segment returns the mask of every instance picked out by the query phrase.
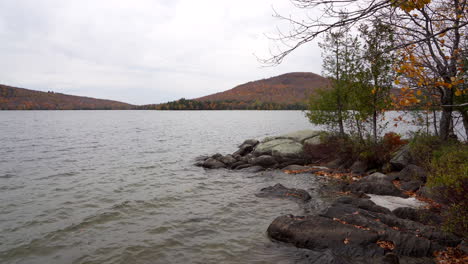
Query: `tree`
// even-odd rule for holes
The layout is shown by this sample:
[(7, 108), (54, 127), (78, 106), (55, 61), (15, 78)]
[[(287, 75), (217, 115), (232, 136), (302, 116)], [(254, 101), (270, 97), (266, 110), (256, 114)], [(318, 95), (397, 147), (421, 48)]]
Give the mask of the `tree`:
[[(328, 32), (371, 22), (377, 19), (381, 19), (382, 23), (396, 28), (396, 45), (383, 53), (393, 50), (399, 51), (408, 60), (401, 65), (409, 65), (418, 70), (430, 73), (431, 84), (427, 83), (421, 83), (420, 89), (430, 90), (435, 89), (440, 97), (438, 103), (442, 110), (442, 114), (439, 125), (440, 136), (443, 140), (447, 139), (450, 133), (450, 124), (453, 110), (458, 106), (454, 104), (454, 98), (461, 83), (459, 77), (461, 73), (460, 67), (462, 51), (460, 47), (460, 40), (467, 30), (468, 21), (467, 0), (438, 0), (434, 1), (426, 0), (337, 0), (291, 0), (297, 7), (306, 9), (310, 8), (322, 10), (322, 14), (316, 19), (305, 20), (282, 16), (276, 12), (277, 17), (284, 19), (292, 24), (292, 31), (285, 33), (281, 31), (277, 39), (285, 44), (286, 48), (281, 50), (262, 62), (274, 65), (281, 63), (285, 57), (299, 47)], [(410, 67), (408, 72), (404, 67), (400, 73), (409, 77), (413, 74)], [(401, 102), (413, 103), (406, 99)], [(407, 90), (415, 89), (411, 87)], [(417, 98), (412, 101), (417, 102)]]
[(368, 100), (363, 100), (365, 105), (361, 105), (361, 109), (365, 109), (367, 103), (372, 119), (372, 130), (374, 142), (377, 142), (378, 134), (378, 125), (377, 123), (379, 115), (389, 106), (389, 97), (394, 76), (392, 67), (395, 60), (394, 52), (389, 52), (395, 44), (394, 39), (394, 29), (390, 26), (384, 23), (380, 19), (373, 21), (371, 26), (365, 25), (361, 25), (360, 30), (361, 36), (364, 42), (364, 49), (363, 53), (364, 63), (364, 70), (362, 83), (367, 83), (362, 87), (370, 87), (371, 91), (365, 90), (359, 93), (369, 96)]
[(307, 114), (311, 122), (318, 124), (326, 124), (338, 127), (340, 136), (345, 136), (344, 125), (345, 120), (349, 118), (349, 103), (351, 86), (355, 80), (355, 74), (358, 70), (360, 64), (357, 59), (360, 45), (358, 39), (347, 33), (347, 30), (339, 30), (341, 31), (327, 33), (323, 42), (319, 44), (323, 51), (323, 75), (331, 80), (331, 90), (321, 90), (314, 98), (313, 96), (310, 102), (310, 112)]

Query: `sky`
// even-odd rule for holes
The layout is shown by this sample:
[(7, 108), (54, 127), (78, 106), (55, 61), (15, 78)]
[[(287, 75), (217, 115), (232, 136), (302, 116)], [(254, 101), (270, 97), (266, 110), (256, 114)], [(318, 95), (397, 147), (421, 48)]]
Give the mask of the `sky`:
[(257, 58), (268, 58), (271, 50), (275, 50), (279, 44), (266, 36), (277, 36), (277, 30), (287, 31), (291, 25), (273, 16), (274, 10), (285, 16), (301, 17), (305, 11), (293, 6), (289, 0), (133, 0), (0, 0), (0, 83), (23, 88), (116, 100), (136, 104), (160, 103), (183, 98), (189, 99), (227, 90), (243, 83), (291, 72), (321, 72), (321, 52), (316, 42), (304, 46), (289, 55), (280, 66), (268, 67), (259, 62)]

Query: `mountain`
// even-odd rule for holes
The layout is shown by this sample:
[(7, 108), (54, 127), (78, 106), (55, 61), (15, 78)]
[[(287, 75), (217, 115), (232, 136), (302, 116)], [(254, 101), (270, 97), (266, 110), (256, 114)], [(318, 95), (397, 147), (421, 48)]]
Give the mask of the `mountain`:
[(129, 104), (116, 101), (69, 95), (52, 92), (44, 92), (31, 90), (22, 88), (18, 88), (4, 85), (0, 85), (0, 110), (106, 110), (104, 109), (113, 110), (120, 109), (118, 110), (133, 109), (135, 106)]
[(283, 104), (306, 103), (311, 93), (312, 95), (317, 88), (323, 88), (327, 86), (329, 82), (326, 78), (316, 74), (308, 72), (293, 72), (266, 79), (254, 81), (239, 85), (229, 90), (194, 99), (193, 100), (201, 102), (206, 101), (216, 102), (217, 101), (235, 101), (248, 102), (257, 101)]

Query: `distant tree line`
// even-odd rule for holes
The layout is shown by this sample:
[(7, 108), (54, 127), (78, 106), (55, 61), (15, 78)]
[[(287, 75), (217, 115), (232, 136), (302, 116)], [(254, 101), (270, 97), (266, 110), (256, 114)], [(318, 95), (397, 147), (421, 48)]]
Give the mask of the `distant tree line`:
[(258, 100), (244, 101), (233, 100), (211, 101), (203, 101), (189, 100), (184, 98), (180, 98), (182, 99), (161, 104), (155, 104), (139, 106), (138, 105), (137, 109), (142, 110), (303, 110), (307, 109), (307, 105), (304, 103), (300, 103), (286, 104), (271, 102), (263, 102)]

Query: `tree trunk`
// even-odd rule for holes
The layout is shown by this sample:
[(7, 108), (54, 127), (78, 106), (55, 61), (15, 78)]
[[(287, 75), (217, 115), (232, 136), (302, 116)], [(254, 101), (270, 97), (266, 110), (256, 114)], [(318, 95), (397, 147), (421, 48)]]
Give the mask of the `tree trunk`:
[(437, 113), (435, 109), (433, 109), (433, 120), (434, 132), (437, 137), (438, 135), (437, 120)]
[(465, 127), (465, 139), (468, 140), (468, 111), (466, 110), (460, 110), (461, 116), (462, 114), (464, 129)]
[(440, 135), (441, 140), (445, 141), (448, 139), (451, 132), (450, 129), (452, 127), (450, 127), (452, 115), (452, 109), (444, 108), (442, 109), (442, 113), (440, 121)]
[(441, 99), (442, 105), (442, 113), (440, 121), (439, 134), (441, 140), (444, 141), (448, 140), (449, 136), (452, 132), (451, 128), (452, 114), (453, 109), (452, 105), (453, 101), (453, 94), (451, 90), (447, 89), (446, 89), (444, 94), (443, 94)]

